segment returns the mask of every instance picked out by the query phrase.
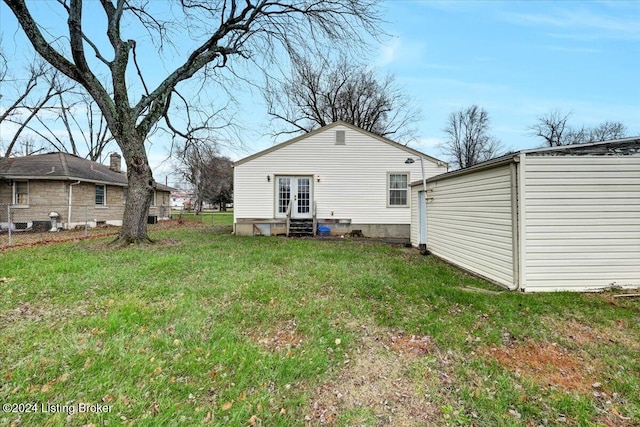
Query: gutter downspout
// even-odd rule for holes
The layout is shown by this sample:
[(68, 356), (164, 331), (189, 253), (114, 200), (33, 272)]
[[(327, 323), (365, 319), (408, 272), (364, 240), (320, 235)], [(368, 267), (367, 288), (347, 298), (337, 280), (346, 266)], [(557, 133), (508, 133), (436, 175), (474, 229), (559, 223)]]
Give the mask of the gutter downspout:
[(427, 191), (426, 178), (424, 166), (424, 160), (422, 156), (420, 156), (421, 168), (422, 177), (423, 195), (423, 200), (419, 203), (423, 203), (424, 209), (423, 208), (424, 218), (424, 222), (421, 224), (425, 227), (419, 231), (420, 237), (424, 236), (424, 249), (421, 248), (421, 252), (424, 256), (429, 254), (428, 248), (428, 236), (427, 232), (428, 228), (427, 223)]
[(68, 206), (67, 227), (68, 231), (70, 228), (71, 221), (72, 205), (72, 186), (82, 183), (79, 179), (77, 182), (69, 184), (69, 191)]

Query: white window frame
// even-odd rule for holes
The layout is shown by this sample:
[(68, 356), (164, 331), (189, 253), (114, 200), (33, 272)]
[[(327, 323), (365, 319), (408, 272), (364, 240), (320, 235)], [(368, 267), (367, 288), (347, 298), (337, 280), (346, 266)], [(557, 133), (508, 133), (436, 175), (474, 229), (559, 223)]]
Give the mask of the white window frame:
[[(94, 193), (95, 199), (95, 205), (98, 206), (106, 206), (107, 204), (107, 186), (104, 184), (96, 184), (95, 187), (95, 195)], [(103, 198), (102, 203), (98, 203), (97, 196), (98, 187), (102, 187), (103, 189)]]
[[(29, 181), (27, 180), (16, 180), (18, 181), (13, 181), (12, 190), (12, 201), (14, 205), (24, 206), (28, 206), (29, 204), (30, 188)], [(19, 182), (20, 184), (25, 183), (26, 185), (26, 201), (22, 202), (18, 202), (18, 195), (17, 191)]]
[[(387, 207), (392, 208), (405, 208), (409, 207), (410, 199), (409, 187), (410, 179), (410, 173), (405, 171), (401, 172), (387, 172), (387, 186), (386, 199)], [(406, 176), (406, 188), (391, 188), (391, 177), (396, 175), (402, 175)], [(404, 191), (406, 203), (404, 204), (396, 204), (392, 203), (392, 199), (391, 194), (392, 191)]]

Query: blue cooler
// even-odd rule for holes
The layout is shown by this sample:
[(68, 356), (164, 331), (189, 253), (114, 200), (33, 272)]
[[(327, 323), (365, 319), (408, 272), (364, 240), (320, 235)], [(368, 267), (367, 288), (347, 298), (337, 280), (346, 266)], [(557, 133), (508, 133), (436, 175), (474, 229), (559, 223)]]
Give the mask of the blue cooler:
[(327, 226), (319, 226), (317, 230), (319, 236), (322, 237), (326, 237), (330, 235), (330, 228)]

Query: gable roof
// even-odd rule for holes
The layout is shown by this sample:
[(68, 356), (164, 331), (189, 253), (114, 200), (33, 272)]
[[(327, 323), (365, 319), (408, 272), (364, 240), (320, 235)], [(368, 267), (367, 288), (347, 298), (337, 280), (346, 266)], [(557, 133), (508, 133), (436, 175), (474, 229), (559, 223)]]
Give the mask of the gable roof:
[[(26, 179), (74, 181), (82, 181), (126, 187), (128, 183), (126, 174), (112, 171), (108, 166), (67, 153), (57, 152), (51, 153), (11, 158), (0, 158), (0, 178), (9, 179)], [(157, 183), (157, 189), (164, 191), (172, 191), (173, 188)]]
[(337, 126), (343, 126), (395, 147), (405, 151), (415, 156), (421, 157), (434, 163), (446, 165), (447, 163), (424, 153), (401, 144), (358, 127), (352, 124), (342, 121), (337, 121), (330, 124), (299, 136), (276, 145), (234, 162), (233, 165), (235, 167), (267, 154), (275, 151), (287, 146), (303, 140), (307, 138), (325, 131)]

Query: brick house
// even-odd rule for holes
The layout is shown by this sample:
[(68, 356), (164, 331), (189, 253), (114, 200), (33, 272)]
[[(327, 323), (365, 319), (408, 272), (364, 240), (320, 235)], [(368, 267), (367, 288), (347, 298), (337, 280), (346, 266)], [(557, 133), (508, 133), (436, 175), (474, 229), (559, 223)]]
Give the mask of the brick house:
[[(57, 152), (53, 153), (12, 158), (0, 158), (0, 222), (6, 224), (13, 223), (17, 229), (51, 225), (50, 213), (57, 213), (56, 219), (58, 228), (70, 229), (78, 226), (121, 225), (127, 190), (127, 175), (121, 171), (121, 156), (115, 153), (111, 154), (109, 166), (78, 157), (70, 154)], [(170, 193), (175, 189), (158, 183), (149, 213), (150, 220), (167, 219), (170, 215)], [(11, 211), (11, 221), (7, 219)]]

